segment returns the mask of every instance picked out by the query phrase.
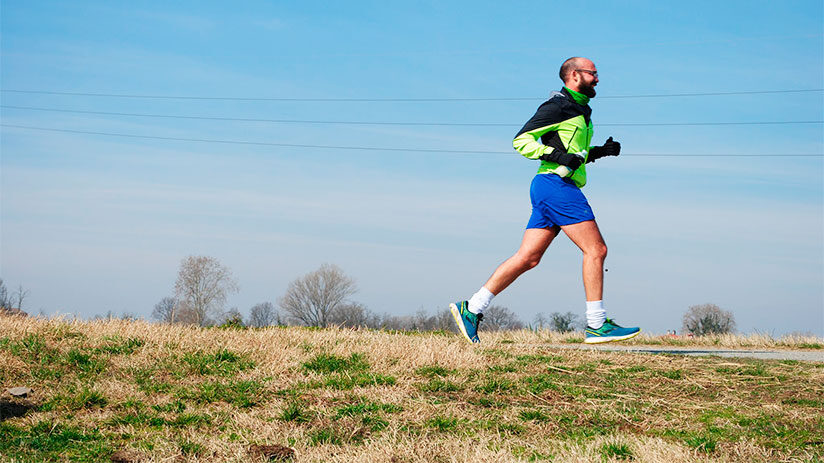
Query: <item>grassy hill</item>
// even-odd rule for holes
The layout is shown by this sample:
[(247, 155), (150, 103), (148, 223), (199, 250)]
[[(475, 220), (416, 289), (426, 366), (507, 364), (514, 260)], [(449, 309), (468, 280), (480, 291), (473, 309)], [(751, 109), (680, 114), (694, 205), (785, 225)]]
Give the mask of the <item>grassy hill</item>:
[[(331, 329), (273, 328), (259, 330), (211, 329), (120, 321), (73, 322), (0, 316), (0, 454), (3, 461), (208, 461), (387, 462), (626, 461), (651, 462), (696, 461), (824, 461), (824, 364), (553, 349), (550, 344), (576, 341), (579, 336), (527, 331), (486, 333), (480, 346), (470, 345), (451, 333), (401, 333)], [(671, 340), (648, 336), (633, 342), (822, 348), (820, 338), (727, 337)], [(27, 397), (13, 397), (5, 389), (22, 385), (34, 389)]]

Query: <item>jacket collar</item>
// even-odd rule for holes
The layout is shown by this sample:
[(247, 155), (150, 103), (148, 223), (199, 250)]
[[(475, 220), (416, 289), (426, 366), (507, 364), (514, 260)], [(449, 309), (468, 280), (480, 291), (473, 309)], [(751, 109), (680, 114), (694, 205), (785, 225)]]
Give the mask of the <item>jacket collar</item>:
[(563, 93), (573, 100), (577, 103), (583, 105), (587, 105), (590, 99), (589, 97), (579, 92), (574, 91), (565, 86), (564, 86), (561, 91)]

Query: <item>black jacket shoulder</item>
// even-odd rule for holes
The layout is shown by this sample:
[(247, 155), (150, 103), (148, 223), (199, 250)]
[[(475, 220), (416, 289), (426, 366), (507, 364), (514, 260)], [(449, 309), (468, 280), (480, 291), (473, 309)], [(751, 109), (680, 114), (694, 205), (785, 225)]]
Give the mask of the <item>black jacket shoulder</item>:
[(559, 92), (553, 92), (548, 100), (547, 100), (540, 105), (532, 117), (517, 133), (516, 137), (526, 132), (550, 125), (555, 124), (580, 115), (584, 116), (586, 123), (589, 123), (591, 111), (588, 105), (581, 105), (575, 102), (564, 88)]

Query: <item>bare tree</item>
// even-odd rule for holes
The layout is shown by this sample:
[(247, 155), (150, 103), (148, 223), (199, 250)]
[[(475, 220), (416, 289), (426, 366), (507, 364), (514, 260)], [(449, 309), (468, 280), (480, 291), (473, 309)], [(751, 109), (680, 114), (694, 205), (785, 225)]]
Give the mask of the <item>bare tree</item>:
[(155, 305), (151, 317), (165, 323), (175, 323), (175, 310), (178, 302), (172, 297), (165, 297)]
[(263, 327), (275, 325), (281, 325), (283, 324), (281, 320), (280, 315), (274, 306), (271, 302), (264, 302), (255, 305), (251, 308), (248, 323), (249, 326), (254, 327)]
[(377, 323), (378, 317), (366, 308), (363, 304), (356, 302), (349, 302), (351, 303), (341, 304), (337, 308), (331, 315), (330, 320), (330, 324), (351, 328), (360, 327), (374, 327)]
[(552, 330), (560, 332), (567, 332), (574, 331), (582, 325), (578, 315), (570, 311), (563, 314), (556, 312), (551, 313), (549, 317), (549, 325)]
[(243, 316), (237, 308), (235, 306), (222, 314), (221, 313), (220, 327), (226, 327), (243, 328), (247, 325), (244, 323)]
[(8, 311), (8, 310), (12, 309), (12, 298), (9, 294), (4, 281), (0, 278), (0, 310)]
[(341, 306), (347, 303), (347, 299), (357, 291), (354, 280), (346, 276), (340, 268), (331, 264), (323, 264), (319, 269), (293, 281), (289, 285), (285, 295), (280, 299), (279, 304), (292, 320), (303, 325), (325, 327), (329, 326), (332, 321), (334, 312)]
[(545, 325), (549, 325), (549, 320), (544, 312), (540, 312), (535, 315), (535, 316), (533, 320), (534, 328), (539, 329), (543, 329)]
[(733, 314), (729, 311), (726, 311), (714, 304), (708, 303), (706, 304), (690, 306), (683, 316), (682, 330), (697, 335), (720, 334), (729, 333), (735, 330), (735, 322)]
[(206, 256), (188, 256), (181, 261), (178, 277), (175, 286), (175, 297), (178, 302), (171, 319), (176, 321), (181, 319), (177, 312), (184, 314), (192, 319), (195, 324), (203, 326), (212, 322), (211, 317), (219, 317), (226, 302), (228, 293), (237, 292), (239, 288), (229, 269), (221, 264), (217, 259)]
[(29, 291), (23, 289), (22, 285), (18, 285), (18, 288), (13, 295), (13, 299), (17, 309), (21, 311), (23, 306), (23, 302), (28, 295)]
[(130, 312), (124, 312), (119, 316), (112, 310), (108, 310), (105, 314), (101, 315), (95, 315), (91, 320), (107, 320), (109, 321), (117, 319), (128, 321), (135, 321), (139, 319), (137, 315)]
[(2, 279), (0, 279), (0, 313), (3, 313), (15, 315), (27, 316), (27, 313), (22, 310), (23, 302), (29, 293), (29, 291), (23, 289), (22, 285), (19, 285), (17, 290), (10, 295)]
[(458, 329), (450, 309), (447, 307), (437, 310), (433, 317), (434, 324), (433, 329), (437, 330), (458, 332)]
[(516, 314), (506, 307), (497, 305), (490, 305), (484, 310), (482, 322), (479, 325), (481, 329), (492, 331), (507, 330), (522, 329), (524, 326)]

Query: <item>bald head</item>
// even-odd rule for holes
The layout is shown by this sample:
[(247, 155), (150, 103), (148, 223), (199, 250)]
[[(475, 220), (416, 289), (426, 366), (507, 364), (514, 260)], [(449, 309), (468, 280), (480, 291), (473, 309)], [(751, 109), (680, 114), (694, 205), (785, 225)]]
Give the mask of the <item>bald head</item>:
[(565, 84), (572, 78), (573, 71), (577, 69), (594, 69), (594, 63), (589, 59), (581, 57), (571, 57), (564, 62), (561, 67), (558, 75)]
[(593, 62), (587, 58), (579, 57), (573, 57), (568, 59), (562, 64), (559, 75), (564, 82), (564, 85), (571, 90), (582, 93), (590, 98), (594, 98), (596, 94), (595, 87), (599, 82), (597, 70)]

